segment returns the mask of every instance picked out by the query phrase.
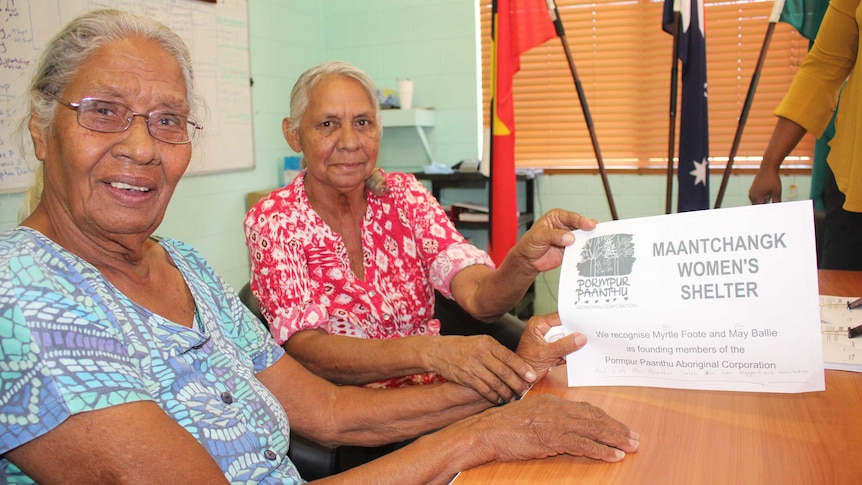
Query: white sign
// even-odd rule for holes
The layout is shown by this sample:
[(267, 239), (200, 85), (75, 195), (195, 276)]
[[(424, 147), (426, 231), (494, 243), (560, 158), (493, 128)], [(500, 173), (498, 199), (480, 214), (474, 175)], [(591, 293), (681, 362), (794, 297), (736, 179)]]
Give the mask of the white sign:
[(565, 251), (558, 294), (560, 318), (567, 333), (580, 332), (588, 337), (587, 346), (567, 357), (569, 386), (635, 386), (767, 392), (805, 392), (825, 389), (819, 317), (819, 302), (812, 206), (810, 200), (675, 214), (601, 223), (592, 231), (575, 231), (576, 242)]

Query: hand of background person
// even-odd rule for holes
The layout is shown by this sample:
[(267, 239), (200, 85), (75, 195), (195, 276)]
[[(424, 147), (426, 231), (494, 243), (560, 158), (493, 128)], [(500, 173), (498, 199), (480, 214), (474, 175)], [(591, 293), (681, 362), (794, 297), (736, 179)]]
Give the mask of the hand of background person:
[(536, 396), (530, 396), (515, 402), (491, 409), (462, 421), (477, 430), (481, 444), (476, 447), (476, 453), (491, 453), (482, 457), (488, 460), (505, 462), (528, 460), (563, 454), (586, 457), (609, 462), (621, 461), (626, 454), (636, 452), (639, 447), (639, 435), (598, 408), (588, 403), (567, 401), (550, 394)]
[(774, 170), (767, 167), (761, 167), (758, 171), (753, 181), (749, 191), (749, 199), (752, 204), (763, 204), (771, 202), (781, 202), (782, 187), (778, 170), (776, 167)]
[(544, 338), (550, 329), (561, 325), (558, 313), (531, 317), (520, 340), (516, 353), (537, 372), (535, 382), (544, 377), (550, 368), (565, 363), (565, 356), (582, 348), (587, 342), (586, 336), (580, 333), (571, 334), (549, 343)]
[(807, 132), (804, 127), (792, 120), (779, 116), (755, 177), (749, 191), (749, 199), (752, 204), (762, 204), (770, 202), (781, 202), (781, 195), (782, 189), (780, 177), (780, 168), (784, 160), (792, 151)]
[(525, 392), (536, 379), (536, 371), (520, 357), (488, 335), (475, 336), (439, 336), (429, 338), (430, 345), (425, 349), (426, 368), (441, 375), (448, 380), (473, 389), (490, 402), (496, 404), (509, 401)]
[(540, 217), (522, 237), (510, 252), (520, 258), (523, 263), (528, 265), (536, 272), (543, 272), (557, 268), (561, 264), (565, 247), (571, 245), (574, 241), (574, 237), (570, 232), (576, 229), (593, 230), (596, 224), (595, 220), (567, 210), (557, 208), (549, 211)]

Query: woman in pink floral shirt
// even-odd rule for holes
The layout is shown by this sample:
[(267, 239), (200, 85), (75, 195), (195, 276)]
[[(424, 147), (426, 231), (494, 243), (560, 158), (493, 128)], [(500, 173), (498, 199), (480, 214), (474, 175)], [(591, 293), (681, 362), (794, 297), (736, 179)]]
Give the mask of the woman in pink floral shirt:
[(319, 375), (336, 383), (391, 387), (451, 380), (472, 388), (493, 402), (508, 400), (523, 392), (536, 377), (533, 369), (513, 353), (488, 336), (439, 336), (439, 321), (433, 318), (435, 289), (480, 320), (493, 321), (519, 302), (538, 273), (559, 266), (564, 246), (573, 243), (572, 229), (593, 229), (595, 221), (572, 212), (555, 209), (539, 219), (496, 270), (488, 255), (465, 241), (431, 194), (410, 174), (387, 174), (376, 168), (381, 126), (374, 82), (358, 68), (340, 61), (315, 66), (301, 76), (291, 95), (291, 116), (283, 121), (284, 136), (293, 150), (302, 153), (305, 169), (292, 183), (263, 199), (246, 215), (245, 230), (253, 271), (251, 286), (275, 337), (291, 355)]

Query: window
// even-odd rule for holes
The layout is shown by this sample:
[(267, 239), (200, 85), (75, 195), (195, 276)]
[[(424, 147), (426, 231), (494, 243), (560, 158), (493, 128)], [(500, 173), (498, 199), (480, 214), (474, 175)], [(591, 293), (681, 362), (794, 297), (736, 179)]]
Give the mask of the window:
[[(661, 30), (662, 2), (654, 0), (597, 0), (592, 3), (570, 0), (556, 1), (592, 117), (603, 159), (608, 168), (666, 168), (669, 130), (669, 99), (673, 36)], [(521, 69), (514, 78), (516, 157), (518, 167), (567, 168), (597, 168), (595, 156), (569, 67), (559, 38), (555, 38), (521, 56)], [(713, 168), (725, 167), (757, 59), (763, 43), (773, 2), (757, 0), (705, 0), (710, 136), (710, 157)], [(808, 41), (786, 23), (778, 23), (775, 29), (733, 167), (758, 167), (776, 120), (772, 113), (784, 95), (808, 47)], [(481, 0), (484, 125), (488, 125), (491, 36), (491, 0)], [(810, 167), (814, 141), (808, 134), (783, 165)], [(677, 103), (677, 121), (681, 111)], [(679, 127), (675, 137), (678, 146)]]

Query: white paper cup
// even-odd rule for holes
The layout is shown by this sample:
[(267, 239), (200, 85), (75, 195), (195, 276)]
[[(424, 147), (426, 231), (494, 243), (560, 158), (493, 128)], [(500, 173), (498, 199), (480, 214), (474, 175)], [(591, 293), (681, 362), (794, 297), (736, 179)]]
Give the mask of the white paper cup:
[(400, 102), (400, 109), (412, 109), (413, 87), (413, 83), (412, 79), (404, 79), (398, 78), (398, 90)]

